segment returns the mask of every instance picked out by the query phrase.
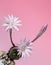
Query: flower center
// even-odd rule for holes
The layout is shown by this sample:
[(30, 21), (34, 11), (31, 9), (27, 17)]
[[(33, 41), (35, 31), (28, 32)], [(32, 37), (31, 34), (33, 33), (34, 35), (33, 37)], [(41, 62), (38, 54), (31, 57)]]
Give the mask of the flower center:
[(13, 27), (14, 23), (15, 22), (10, 22), (10, 27)]
[(26, 47), (25, 45), (20, 48), (22, 49), (20, 50), (25, 51)]

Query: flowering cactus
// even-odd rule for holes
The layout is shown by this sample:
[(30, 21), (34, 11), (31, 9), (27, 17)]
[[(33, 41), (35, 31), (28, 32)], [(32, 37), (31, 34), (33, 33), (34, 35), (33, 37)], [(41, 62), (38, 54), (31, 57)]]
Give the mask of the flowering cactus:
[(32, 51), (32, 44), (30, 43), (34, 43), (46, 30), (48, 25), (46, 24), (47, 25), (43, 25), (43, 26), (40, 30), (36, 37), (31, 41), (26, 40), (26, 38), (23, 40), (21, 40), (20, 44), (19, 44), (16, 46), (12, 39), (12, 32), (13, 28), (17, 30), (18, 32), (19, 30), (18, 26), (21, 26), (20, 22), (22, 21), (18, 19), (20, 18), (16, 17), (15, 18), (12, 14), (11, 16), (5, 17), (6, 23), (5, 23), (2, 25), (6, 27), (6, 30), (9, 30), (10, 38), (11, 44), (12, 42), (12, 47), (10, 48), (8, 52), (2, 51), (0, 51), (0, 65), (15, 65), (15, 64), (14, 60), (18, 60), (22, 57), (29, 56)]

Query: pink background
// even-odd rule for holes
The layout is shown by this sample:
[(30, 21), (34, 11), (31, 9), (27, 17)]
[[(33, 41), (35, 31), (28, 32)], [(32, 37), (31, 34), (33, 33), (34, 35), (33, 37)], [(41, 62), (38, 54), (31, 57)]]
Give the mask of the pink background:
[(13, 14), (15, 16), (21, 17), (19, 18), (22, 20), (21, 24), (22, 22), (22, 26), (18, 28), (21, 30), (18, 32), (14, 30), (13, 31), (13, 39), (16, 45), (17, 45), (17, 42), (18, 44), (20, 40), (26, 37), (29, 41), (29, 38), (31, 40), (35, 37), (39, 30), (42, 26), (43, 25), (47, 23), (48, 24), (48, 28), (45, 33), (40, 37), (42, 38), (39, 38), (34, 44), (33, 42), (33, 46), (32, 55), (31, 53), (30, 57), (25, 57), (23, 60), (23, 58), (17, 61), (15, 61), (16, 63), (16, 65), (51, 65), (51, 38), (50, 40), (51, 36), (51, 0), (0, 0), (0, 46), (0, 50), (3, 50), (8, 51), (11, 46), (11, 45), (9, 37), (9, 32), (5, 31), (5, 29), (6, 28), (2, 27), (1, 26), (4, 22), (5, 20), (4, 21), (4, 16), (7, 16), (9, 13), (9, 15)]

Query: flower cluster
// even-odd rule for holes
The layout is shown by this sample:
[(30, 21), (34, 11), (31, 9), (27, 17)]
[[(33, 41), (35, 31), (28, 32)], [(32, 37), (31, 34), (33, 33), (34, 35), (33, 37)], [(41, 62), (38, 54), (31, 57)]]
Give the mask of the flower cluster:
[[(5, 21), (7, 22), (2, 25), (6, 27), (6, 30), (9, 30), (14, 28), (18, 31), (19, 31), (18, 26), (21, 26), (20, 22), (22, 21), (18, 19), (20, 18), (18, 17), (14, 17), (13, 15), (9, 16), (8, 14), (8, 17), (5, 17)], [(26, 55), (30, 56), (28, 55), (31, 53), (32, 49), (31, 45), (32, 46), (29, 41), (28, 41), (25, 39), (21, 41), (18, 47), (18, 49), (19, 53), (17, 54), (22, 54), (22, 58), (23, 57)]]
[(5, 23), (1, 26), (5, 26), (7, 31), (8, 29), (10, 34), (10, 38), (12, 45), (13, 45), (7, 53), (4, 51), (0, 51), (0, 65), (15, 65), (15, 64), (14, 60), (18, 60), (22, 57), (29, 56), (32, 51), (32, 43), (38, 39), (46, 30), (48, 25), (47, 24), (42, 27), (37, 35), (32, 41), (28, 41), (26, 38), (20, 41), (20, 42), (16, 47), (12, 39), (12, 32), (13, 28), (17, 30), (18, 32), (19, 30), (19, 26), (21, 26), (20, 22), (22, 21), (18, 18), (20, 17), (14, 17), (13, 15), (9, 16), (8, 14), (8, 17), (5, 17)]

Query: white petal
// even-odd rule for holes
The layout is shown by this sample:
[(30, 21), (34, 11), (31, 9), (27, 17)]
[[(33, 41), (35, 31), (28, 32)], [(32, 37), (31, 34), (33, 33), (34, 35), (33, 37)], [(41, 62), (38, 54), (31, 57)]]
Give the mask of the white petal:
[(15, 23), (20, 23), (22, 21), (20, 20), (19, 20)]
[(18, 55), (20, 55), (22, 53), (19, 51)]
[(24, 42), (26, 42), (26, 36), (23, 41)]
[(1, 26), (8, 26), (8, 24), (4, 24)]
[(13, 21), (13, 15), (9, 16), (8, 14), (9, 22), (12, 21)]
[(6, 17), (4, 17), (7, 23), (8, 21), (9, 23), (9, 19)]
[(15, 25), (14, 27), (18, 32), (19, 30)]
[(21, 26), (23, 24), (16, 24), (17, 26)]
[(26, 53), (22, 52), (22, 58), (24, 58), (25, 54)]
[(31, 53), (32, 51), (28, 49), (27, 48), (26, 52)]
[(32, 46), (32, 43), (30, 43), (30, 46)]
[(31, 55), (26, 51), (25, 52), (27, 56), (29, 56)]
[(20, 17), (15, 18), (17, 17), (14, 17), (14, 22), (16, 22), (19, 18)]
[(12, 14), (11, 17), (12, 21), (14, 18)]
[(28, 47), (26, 48), (32, 51), (32, 47)]
[(12, 16), (8, 15), (8, 18), (11, 19), (11, 17)]
[(9, 26), (5, 29), (7, 30), (10, 29)]

